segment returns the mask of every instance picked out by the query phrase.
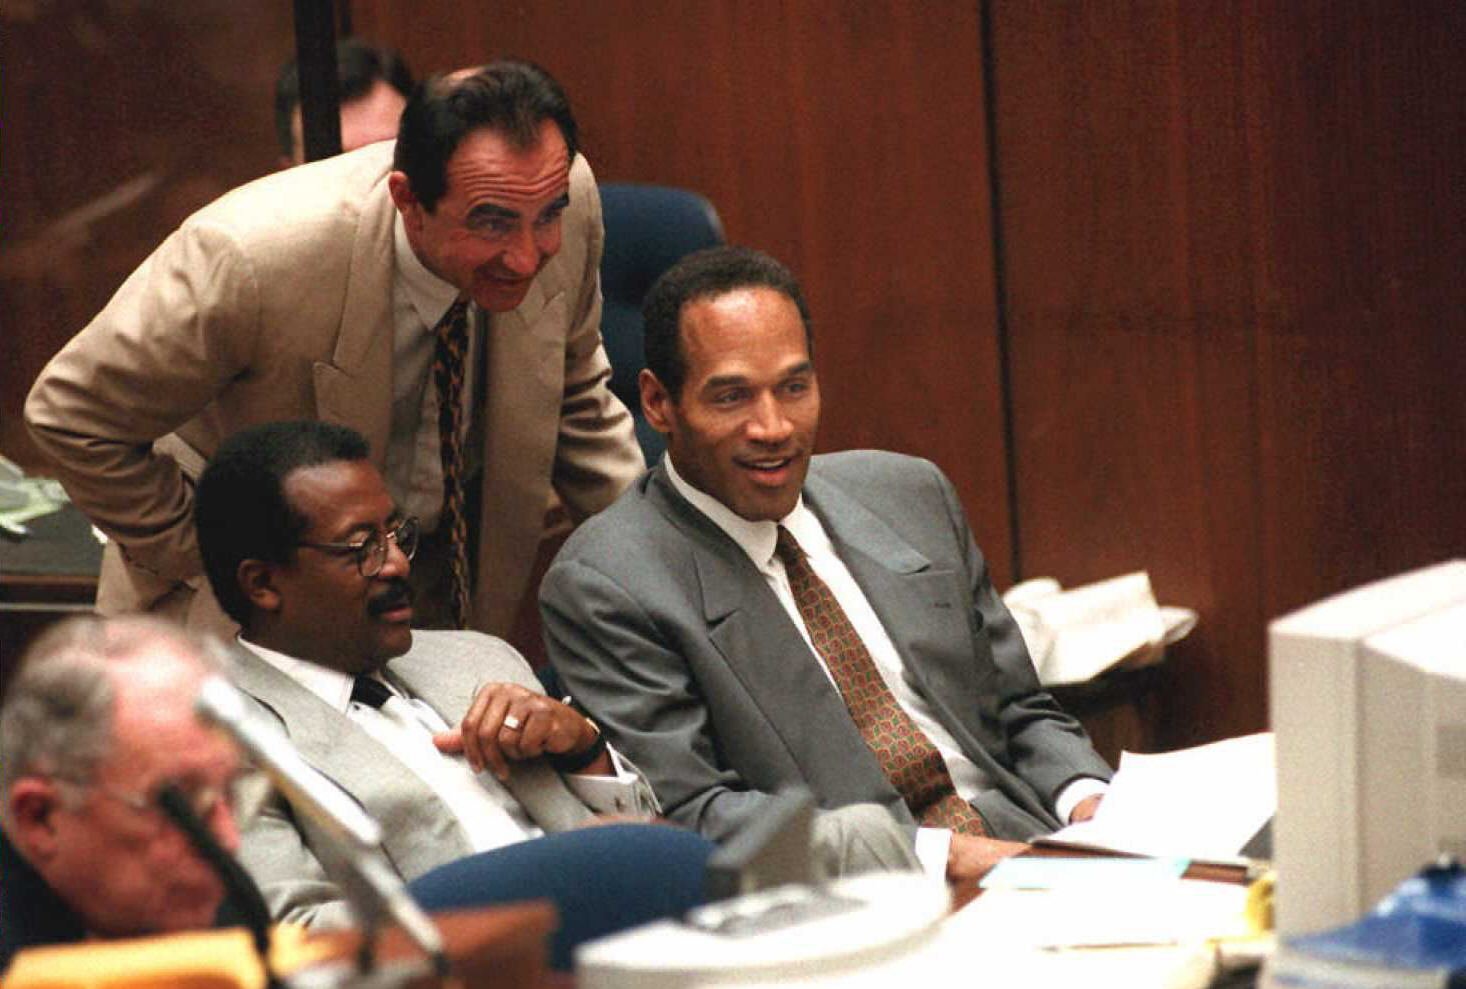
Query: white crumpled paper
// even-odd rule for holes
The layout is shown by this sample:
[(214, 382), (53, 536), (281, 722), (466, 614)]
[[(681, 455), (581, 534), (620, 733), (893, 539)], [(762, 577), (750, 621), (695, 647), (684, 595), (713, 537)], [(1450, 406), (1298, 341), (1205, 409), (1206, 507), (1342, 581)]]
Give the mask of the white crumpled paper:
[(1147, 573), (1140, 571), (1065, 591), (1053, 578), (1037, 578), (1016, 585), (1002, 597), (1019, 625), (1042, 683), (1048, 685), (1082, 682), (1114, 667), (1134, 668), (1156, 662), (1162, 657), (1165, 647), (1185, 637), (1195, 625), (1198, 616), (1192, 609), (1158, 606)]

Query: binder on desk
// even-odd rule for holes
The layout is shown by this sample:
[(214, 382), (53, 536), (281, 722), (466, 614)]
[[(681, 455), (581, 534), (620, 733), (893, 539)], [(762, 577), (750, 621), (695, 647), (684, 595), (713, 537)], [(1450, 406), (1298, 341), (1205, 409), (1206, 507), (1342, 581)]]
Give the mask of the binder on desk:
[(1398, 989), (1402, 987), (1456, 987), (1466, 982), (1466, 870), (1453, 860), (1429, 867), (1402, 884), (1360, 921), (1331, 930), (1286, 940), (1266, 965), (1260, 985), (1265, 989)]

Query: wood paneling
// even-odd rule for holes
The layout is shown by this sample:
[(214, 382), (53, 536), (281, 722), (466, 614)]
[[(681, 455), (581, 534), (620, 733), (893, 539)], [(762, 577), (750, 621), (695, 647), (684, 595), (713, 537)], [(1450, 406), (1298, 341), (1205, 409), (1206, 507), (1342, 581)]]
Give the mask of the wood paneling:
[(1265, 726), (1265, 621), (1326, 593), (1460, 552), (1466, 537), (1466, 401), (1466, 308), (1463, 304), (1463, 67), (1456, 53), (1466, 32), (1466, 8), (1459, 4), (1173, 3), (994, 3), (992, 21), (1002, 236), (1012, 367), (1015, 476), (1021, 570), (1078, 583), (1135, 568), (1149, 568), (1161, 599), (1199, 608), (1201, 627), (1169, 663), (1161, 737), (1171, 744), (1201, 741)]
[(191, 0), (188, 4), (79, 3), (20, 3), (0, 5), (0, 223), (0, 451), (30, 464), (37, 460), (19, 417), (25, 394), (44, 363), (97, 312), (131, 271), (189, 213), (226, 190), (273, 167), (272, 93), (277, 67), (292, 51), (289, 5), (266, 0)]
[(357, 32), (401, 46), (415, 66), (439, 69), (510, 53), (542, 63), (567, 87), (583, 129), (585, 150), (602, 181), (644, 181), (694, 188), (716, 203), (731, 240), (767, 250), (794, 267), (810, 297), (825, 401), (822, 448), (879, 447), (921, 454), (937, 462), (953, 477), (998, 576), (1009, 577), (1009, 529), (996, 334), (979, 20), (973, 3), (736, 0), (503, 3), (474, 5), (357, 0), (352, 9)]
[[(602, 180), (662, 182), (700, 190), (718, 204), (732, 239), (770, 250), (796, 268), (811, 295), (826, 401), (823, 447), (877, 446), (930, 455), (955, 478), (1000, 581), (1049, 573), (1070, 584), (1148, 568), (1162, 600), (1199, 608), (1201, 627), (1167, 662), (1137, 730), (1165, 745), (1205, 740), (1263, 726), (1266, 620), (1331, 591), (1450, 555), (1466, 546), (1466, 249), (1465, 6), (1458, 1), (1095, 0), (1091, 2), (907, 0), (558, 0), (481, 3), (354, 0), (356, 30), (402, 49), (421, 72), (517, 53), (543, 63), (567, 85), (584, 128), (585, 147)], [(269, 85), (291, 46), (288, 4), (201, 0), (190, 4), (7, 4), (0, 12), (0, 223), (0, 449), (25, 455), (16, 413), (35, 372), (183, 215), (218, 192), (272, 166)], [(998, 306), (1005, 324), (1012, 417), (1003, 421)], [(988, 141), (995, 149), (998, 215), (993, 231)], [(1013, 476), (1003, 443), (1011, 425)]]

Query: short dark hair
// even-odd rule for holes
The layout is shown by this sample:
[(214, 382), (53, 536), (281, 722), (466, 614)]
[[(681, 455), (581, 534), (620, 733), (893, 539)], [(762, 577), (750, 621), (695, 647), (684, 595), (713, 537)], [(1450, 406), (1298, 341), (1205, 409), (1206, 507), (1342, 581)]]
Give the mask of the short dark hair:
[(228, 616), (248, 628), (251, 608), (236, 578), (240, 563), (249, 558), (287, 564), (295, 558), (296, 546), (310, 523), (287, 499), (283, 484), (295, 470), (341, 461), (356, 462), (369, 458), (369, 444), (363, 436), (349, 427), (313, 420), (267, 423), (237, 432), (222, 442), (198, 481), (195, 498), (195, 522), (204, 569), (217, 600)]
[[(385, 81), (405, 97), (410, 97), (415, 85), (413, 74), (399, 52), (387, 47), (372, 45), (358, 38), (345, 38), (337, 42), (336, 52), (339, 99), (342, 104), (364, 97), (378, 81)], [(300, 83), (297, 61), (293, 57), (283, 65), (276, 83), (274, 107), (276, 132), (283, 156), (291, 158), (295, 151), (295, 140), (292, 128), (292, 117), (300, 102)]]
[(750, 248), (726, 245), (709, 248), (689, 254), (661, 275), (648, 292), (643, 303), (645, 363), (674, 399), (680, 397), (687, 370), (680, 334), (680, 317), (686, 305), (696, 300), (716, 297), (741, 288), (766, 287), (785, 295), (797, 306), (804, 326), (808, 350), (813, 358), (813, 339), (811, 317), (800, 286), (790, 270), (768, 254)]
[(415, 89), (403, 112), (395, 149), (394, 168), (406, 174), (414, 197), (431, 213), (446, 190), (445, 166), (464, 137), (476, 129), (487, 128), (505, 136), (516, 148), (529, 148), (535, 145), (543, 121), (554, 120), (573, 160), (578, 150), (578, 130), (565, 92), (546, 71), (526, 61), (500, 60), (480, 68), (468, 75), (433, 76)]

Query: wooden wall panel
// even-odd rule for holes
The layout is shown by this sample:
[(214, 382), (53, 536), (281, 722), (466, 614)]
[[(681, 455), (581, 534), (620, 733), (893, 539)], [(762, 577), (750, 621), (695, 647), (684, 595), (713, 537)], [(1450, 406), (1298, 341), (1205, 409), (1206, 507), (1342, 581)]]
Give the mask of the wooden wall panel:
[(112, 3), (0, 4), (0, 225), (0, 451), (29, 464), (37, 460), (19, 417), (24, 398), (44, 363), (99, 310), (127, 275), (190, 212), (233, 186), (273, 168), (276, 153), (271, 120), (274, 78), (280, 64), (293, 50), (289, 5), (267, 0), (192, 0), (185, 4)]
[(1170, 744), (1190, 743), (1265, 726), (1265, 621), (1329, 592), (1459, 553), (1466, 540), (1466, 399), (1466, 321), (1462, 97), (1466, 74), (1456, 53), (1466, 32), (1466, 8), (1459, 4), (1172, 2), (1059, 4), (999, 1), (991, 4), (1002, 239), (1012, 368), (1015, 474), (1020, 570), (1080, 583), (1135, 568), (1149, 568), (1161, 600), (1198, 607), (1202, 625), (1169, 664), (1160, 736)]
[(794, 267), (806, 287), (814, 314), (825, 409), (821, 448), (881, 447), (928, 455), (953, 476), (1000, 578), (1008, 579), (1009, 537), (994, 298), (979, 18), (973, 3), (940, 3), (741, 0), (491, 3), (476, 5), (355, 0), (352, 17), (358, 33), (401, 46), (415, 66), (434, 70), (510, 53), (543, 63), (568, 88), (583, 129), (585, 150), (602, 181), (645, 181), (691, 187), (715, 201), (732, 240), (768, 250)]

